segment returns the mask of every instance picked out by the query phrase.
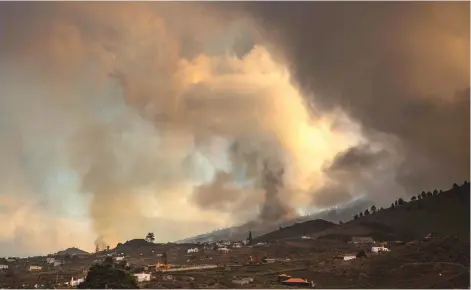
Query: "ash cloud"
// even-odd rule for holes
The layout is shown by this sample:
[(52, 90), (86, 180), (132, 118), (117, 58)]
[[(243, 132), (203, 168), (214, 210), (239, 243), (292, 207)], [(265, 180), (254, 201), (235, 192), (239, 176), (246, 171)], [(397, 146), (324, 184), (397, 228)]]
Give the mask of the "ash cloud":
[[(362, 125), (363, 132), (372, 140), (377, 133), (386, 134), (398, 139), (400, 151), (396, 153), (401, 162), (390, 167), (393, 182), (409, 195), (428, 189), (449, 187), (453, 182), (469, 178), (469, 2), (443, 3), (391, 3), (312, 2), (308, 3), (249, 3), (244, 8), (267, 32), (267, 37), (280, 57), (290, 63), (294, 80), (322, 111), (341, 108)], [(341, 168), (355, 177), (355, 170), (361, 165), (361, 171), (373, 171), (364, 166), (374, 158), (369, 153), (355, 156), (356, 162)], [(334, 161), (334, 167), (356, 152), (358, 148), (353, 148), (345, 155), (340, 155), (338, 161)], [(335, 182), (342, 188), (351, 180), (342, 174)], [(368, 179), (361, 185), (367, 193), (372, 181)], [(325, 173), (332, 178), (334, 174), (331, 168)], [(331, 203), (340, 202), (334, 196)], [(386, 194), (399, 195), (388, 190)], [(346, 198), (352, 194), (340, 194)], [(325, 190), (332, 191), (330, 184)], [(334, 194), (324, 193), (328, 197)]]
[[(25, 203), (53, 219), (56, 212), (69, 212), (78, 203), (87, 208), (95, 238), (111, 245), (153, 230), (169, 233), (155, 236), (166, 241), (233, 223), (241, 223), (251, 219), (285, 219), (306, 205), (329, 206), (361, 195), (388, 200), (390, 195), (413, 194), (426, 188), (442, 188), (469, 176), (469, 13), (469, 3), (213, 3), (25, 3), (1, 2), (0, 7), (0, 88), (0, 132), (5, 136), (0, 143), (0, 155), (9, 161), (0, 166), (0, 192), (10, 197), (14, 193)], [(11, 229), (0, 229), (0, 236), (14, 240), (28, 226), (25, 219), (17, 219)], [(52, 181), (66, 174), (72, 175), (65, 186)], [(57, 244), (63, 245), (67, 239), (62, 237)]]

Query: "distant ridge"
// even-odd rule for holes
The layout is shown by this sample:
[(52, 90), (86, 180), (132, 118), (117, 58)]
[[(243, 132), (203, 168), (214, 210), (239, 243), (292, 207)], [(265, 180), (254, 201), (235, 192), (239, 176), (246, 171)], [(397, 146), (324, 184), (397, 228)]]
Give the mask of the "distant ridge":
[(91, 254), (87, 252), (78, 248), (74, 247), (61, 251), (57, 252), (56, 255), (88, 255)]

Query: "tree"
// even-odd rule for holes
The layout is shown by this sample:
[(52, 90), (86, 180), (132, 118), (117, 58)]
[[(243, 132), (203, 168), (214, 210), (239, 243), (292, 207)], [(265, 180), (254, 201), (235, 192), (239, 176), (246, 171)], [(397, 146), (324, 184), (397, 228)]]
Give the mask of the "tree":
[(392, 203), (390, 208), (394, 209), (393, 208), (395, 207), (394, 203)]
[(382, 206), (379, 211), (383, 211), (384, 209)]
[(418, 200), (422, 199), (422, 197), (420, 193), (417, 197)]
[(162, 256), (163, 262), (165, 265), (168, 264), (168, 260), (166, 252), (164, 252)]
[(147, 242), (152, 243), (154, 242), (155, 238), (154, 233), (148, 233), (145, 239)]
[(113, 265), (113, 258), (109, 256), (108, 256), (104, 259), (103, 264), (104, 265)]
[(454, 183), (452, 188), (455, 189), (457, 189), (459, 186), (455, 183)]
[(110, 246), (108, 245), (106, 248), (107, 252), (108, 251), (110, 250)]
[(425, 191), (422, 191), (421, 196), (423, 198), (427, 197), (426, 196), (426, 195)]
[(436, 188), (433, 192), (433, 196), (437, 196), (438, 195), (438, 191)]
[(394, 203), (395, 206), (398, 206), (398, 201), (397, 199)]
[(411, 201), (415, 201), (417, 199), (416, 196), (412, 196), (411, 199)]
[(250, 229), (249, 232), (248, 239), (247, 240), (249, 245), (253, 244), (252, 243), (252, 234)]
[(358, 218), (358, 214), (356, 214), (353, 216), (354, 220), (357, 220)]
[(340, 226), (342, 224), (344, 223), (341, 221), (339, 221)]
[(401, 198), (398, 199), (398, 204), (400, 205), (405, 204), (405, 201)]
[(125, 270), (116, 268), (109, 264), (96, 264), (89, 268), (87, 277), (83, 283), (79, 284), (77, 288), (82, 289), (135, 289), (139, 288), (135, 277)]
[(443, 190), (440, 190), (439, 192), (440, 194), (443, 193)]
[(359, 217), (363, 217), (363, 212), (360, 212), (359, 215)]
[(369, 215), (370, 213), (368, 209), (366, 209), (364, 213), (365, 216)]
[(432, 192), (428, 191), (426, 194), (427, 197), (431, 197), (432, 196)]
[(365, 249), (361, 250), (356, 254), (356, 258), (368, 257), (367, 256), (365, 250), (363, 250)]
[(376, 209), (375, 205), (372, 205), (371, 207), (371, 211), (373, 214), (376, 213), (377, 209)]

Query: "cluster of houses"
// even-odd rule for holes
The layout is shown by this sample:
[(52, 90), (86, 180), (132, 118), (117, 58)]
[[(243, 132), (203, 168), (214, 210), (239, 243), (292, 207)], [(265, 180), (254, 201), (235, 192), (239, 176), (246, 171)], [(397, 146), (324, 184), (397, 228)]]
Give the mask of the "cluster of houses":
[[(203, 246), (203, 250), (206, 251), (210, 251), (214, 250), (225, 253), (229, 253), (232, 249), (241, 248), (248, 243), (245, 241), (234, 242), (228, 241), (217, 241), (219, 242), (211, 243), (205, 243)], [(197, 247), (187, 249), (187, 254), (193, 253), (197, 253), (201, 250)]]
[[(63, 260), (57, 260), (56, 258), (52, 257), (47, 257), (44, 262), (55, 267), (65, 264)], [(43, 266), (39, 265), (27, 265), (27, 270), (30, 271), (41, 271), (43, 268)], [(9, 265), (7, 264), (0, 264), (0, 270), (5, 270), (9, 269)], [(5, 260), (8, 262), (6, 263), (12, 263), (17, 262), (18, 259), (14, 258), (9, 258)]]
[[(366, 245), (371, 246), (370, 251), (373, 253), (389, 252), (390, 250), (389, 248), (385, 247), (385, 243), (377, 243), (373, 238), (369, 237), (353, 237), (351, 241), (349, 242), (358, 245), (363, 244), (361, 245)], [(350, 253), (343, 255), (343, 260), (346, 261), (352, 260), (357, 258), (358, 254), (353, 253)]]

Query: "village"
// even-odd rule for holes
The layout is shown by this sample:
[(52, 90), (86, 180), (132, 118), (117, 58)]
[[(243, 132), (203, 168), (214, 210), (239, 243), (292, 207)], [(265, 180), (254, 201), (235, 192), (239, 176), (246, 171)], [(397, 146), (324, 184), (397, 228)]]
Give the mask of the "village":
[[(112, 260), (116, 267), (121, 267), (132, 273), (141, 288), (159, 288), (163, 287), (180, 288), (253, 288), (259, 285), (274, 288), (293, 287), (312, 288), (316, 287), (316, 281), (295, 272), (305, 268), (306, 261), (311, 260), (317, 256), (318, 259), (326, 259), (326, 253), (321, 249), (330, 246), (321, 244), (307, 235), (282, 241), (264, 242), (252, 242), (250, 233), (249, 239), (242, 241), (222, 241), (194, 244), (155, 244), (147, 239), (131, 240), (112, 249), (108, 248), (90, 254), (78, 249), (70, 249), (45, 257), (34, 257), (22, 259), (12, 257), (4, 258), (0, 265), (3, 277), (0, 281), (1, 288), (75, 288), (85, 280), (89, 267), (94, 264), (103, 263), (106, 259)], [(331, 251), (329, 259), (340, 267), (349, 265), (356, 259), (372, 255), (380, 255), (391, 251), (391, 247), (403, 244), (402, 242), (376, 242), (370, 237), (354, 237), (347, 243), (337, 244), (338, 249), (335, 253)]]

